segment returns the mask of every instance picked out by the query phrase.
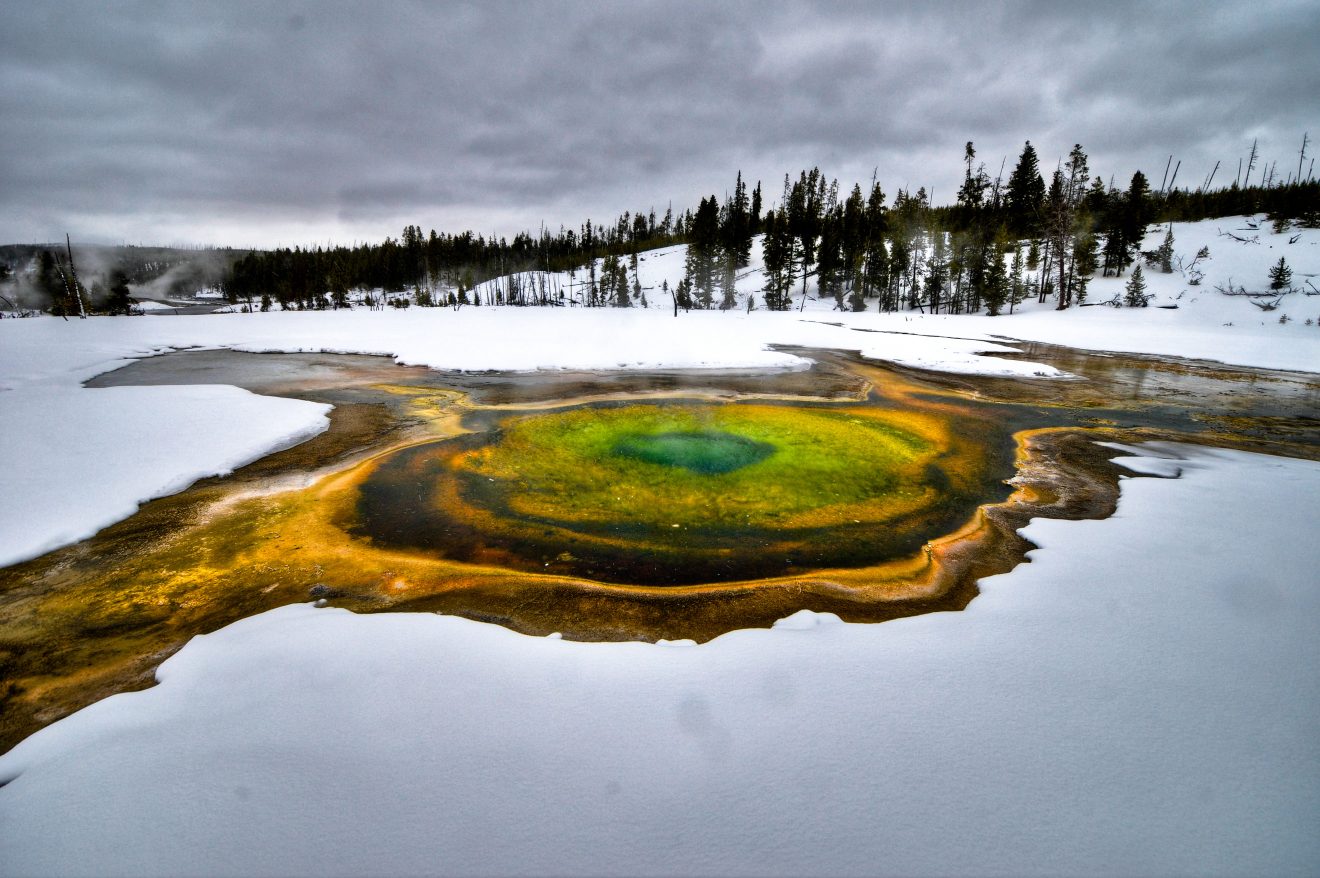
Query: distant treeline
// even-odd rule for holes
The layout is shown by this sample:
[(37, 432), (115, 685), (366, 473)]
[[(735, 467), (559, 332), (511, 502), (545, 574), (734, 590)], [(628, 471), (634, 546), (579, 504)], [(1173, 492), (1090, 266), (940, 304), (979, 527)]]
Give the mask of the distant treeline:
[[(1150, 224), (1264, 212), (1278, 225), (1320, 223), (1320, 181), (1279, 179), (1271, 166), (1250, 186), (1257, 148), (1229, 186), (1211, 189), (1214, 171), (1198, 189), (1175, 188), (1167, 167), (1159, 189), (1139, 170), (1123, 186), (1090, 172), (1086, 152), (1077, 144), (1045, 181), (1034, 146), (1028, 140), (1008, 177), (989, 175), (970, 141), (963, 151), (964, 178), (953, 204), (933, 207), (925, 190), (898, 191), (890, 202), (877, 181), (844, 192), (817, 168), (786, 176), (777, 202), (766, 207), (759, 181), (750, 191), (739, 172), (731, 196), (702, 198), (696, 210), (624, 212), (612, 222), (503, 238), (406, 227), (400, 237), (358, 246), (241, 252), (120, 248), (80, 278), (57, 248), (33, 248), (25, 255), (0, 249), (0, 296), (36, 295), (56, 314), (97, 307), (115, 311), (126, 308), (126, 285), (166, 293), (209, 286), (223, 290), (229, 301), (253, 310), (349, 307), (351, 290), (368, 291), (368, 305), (509, 305), (626, 307), (662, 301), (677, 309), (801, 308), (812, 291), (842, 310), (918, 310), (934, 313), (1001, 313), (1030, 296), (1065, 308), (1085, 302), (1089, 279), (1096, 273), (1120, 275), (1140, 256), (1139, 248)], [(688, 244), (684, 276), (673, 288), (644, 289), (637, 272), (639, 253), (673, 244)], [(757, 296), (737, 292), (738, 279), (750, 263), (754, 238), (761, 234), (765, 281)], [(16, 262), (37, 267), (26, 286), (9, 277)], [(1162, 269), (1171, 270), (1171, 236), (1158, 256)], [(569, 272), (568, 284), (554, 276)]]
[[(1138, 258), (1141, 242), (1150, 224), (1265, 212), (1275, 220), (1314, 224), (1320, 216), (1320, 182), (1275, 181), (1191, 190), (1163, 183), (1159, 190), (1139, 171), (1122, 187), (1091, 174), (1085, 152), (1077, 145), (1046, 182), (1033, 144), (1027, 142), (1008, 179), (989, 176), (970, 142), (964, 150), (964, 180), (953, 205), (932, 206), (924, 189), (897, 192), (891, 202), (877, 182), (845, 192), (816, 169), (785, 177), (778, 202), (765, 209), (759, 181), (750, 193), (740, 174), (726, 199), (703, 198), (694, 212), (627, 211), (611, 223), (501, 238), (431, 232), (409, 225), (400, 238), (348, 248), (285, 249), (253, 253), (236, 262), (225, 286), (231, 301), (263, 309), (344, 307), (352, 289), (384, 291), (373, 304), (628, 306), (663, 300), (677, 309), (765, 307), (777, 311), (799, 306), (812, 289), (841, 309), (891, 311), (908, 308), (938, 313), (1000, 313), (1029, 296), (1064, 308), (1084, 302), (1092, 274), (1121, 274)], [(679, 243), (689, 244), (684, 276), (673, 288), (644, 289), (637, 275), (637, 253)], [(737, 279), (750, 262), (754, 237), (761, 234), (766, 281), (757, 298), (738, 294)], [(550, 283), (527, 272), (574, 272), (572, 284)]]
[[(562, 228), (554, 233), (544, 229), (536, 236), (523, 232), (511, 239), (481, 236), (468, 231), (455, 234), (425, 233), (416, 225), (406, 227), (399, 239), (388, 238), (380, 244), (308, 249), (296, 248), (252, 253), (236, 262), (224, 286), (231, 302), (300, 308), (347, 306), (349, 290), (360, 289), (412, 294), (423, 303), (448, 304), (448, 292), (465, 302), (471, 289), (486, 281), (529, 271), (556, 272), (575, 270), (606, 256), (622, 257), (686, 241), (696, 219), (690, 211), (676, 216), (669, 208), (661, 218), (652, 210), (624, 213), (611, 224), (595, 224), (589, 219), (578, 230)], [(507, 283), (511, 296), (480, 304), (551, 304), (527, 289)]]

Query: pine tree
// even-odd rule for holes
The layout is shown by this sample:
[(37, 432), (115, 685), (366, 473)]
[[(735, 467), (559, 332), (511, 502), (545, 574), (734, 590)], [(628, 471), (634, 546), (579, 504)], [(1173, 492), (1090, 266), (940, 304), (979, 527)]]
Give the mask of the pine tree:
[(1136, 171), (1132, 178), (1120, 212), (1119, 229), (1126, 252), (1126, 258), (1129, 264), (1140, 250), (1146, 232), (1146, 228), (1154, 216), (1154, 208), (1147, 179), (1142, 172)]
[(766, 308), (773, 311), (787, 310), (789, 306), (789, 291), (793, 281), (792, 268), (792, 241), (783, 207), (778, 211), (767, 211), (764, 220), (765, 231), (762, 243), (765, 283), (762, 291)]
[(1147, 298), (1145, 294), (1146, 289), (1141, 266), (1137, 264), (1125, 288), (1125, 303), (1127, 307), (1147, 307)]
[(1012, 231), (1023, 236), (1038, 234), (1040, 227), (1040, 216), (1045, 194), (1045, 184), (1040, 173), (1037, 154), (1028, 140), (1008, 182), (1006, 197), (1009, 226)]
[(1004, 304), (1009, 300), (1011, 292), (1004, 262), (1004, 255), (1000, 240), (996, 242), (990, 249), (989, 257), (985, 271), (984, 288), (984, 298), (987, 309), (988, 316), (998, 316), (1002, 311)]
[(694, 303), (692, 295), (692, 283), (689, 277), (684, 277), (679, 282), (675, 290), (674, 297), (677, 308), (681, 308), (685, 311), (689, 310), (693, 307)]
[(964, 160), (966, 164), (964, 181), (958, 193), (957, 198), (959, 204), (971, 212), (977, 211), (982, 205), (986, 191), (990, 186), (990, 181), (984, 170), (984, 165), (979, 166), (973, 173), (973, 163), (976, 154), (973, 142), (969, 141), (965, 144)]
[(1277, 265), (1273, 266), (1269, 271), (1270, 285), (1270, 289), (1274, 291), (1281, 291), (1291, 288), (1292, 272), (1291, 268), (1286, 265), (1285, 257), (1281, 257)]
[(1072, 277), (1076, 302), (1081, 305), (1085, 300), (1089, 282), (1097, 267), (1097, 252), (1098, 241), (1088, 225), (1076, 237), (1073, 250)]
[(721, 267), (718, 281), (721, 292), (720, 310), (731, 310), (737, 308), (736, 287), (736, 268), (733, 254), (728, 254), (721, 261)]
[(37, 273), (36, 284), (40, 292), (50, 300), (50, 313), (66, 318), (70, 312), (70, 302), (63, 276), (53, 254), (48, 250), (41, 250), (37, 260)]
[(719, 208), (716, 196), (701, 199), (698, 210), (688, 226), (688, 248), (685, 263), (685, 276), (690, 281), (696, 306), (703, 309), (709, 309), (714, 303), (714, 291), (717, 284), (721, 252), (720, 239)]
[(753, 236), (752, 221), (746, 187), (739, 172), (737, 178), (733, 197), (727, 201), (721, 212), (719, 234), (720, 243), (725, 252), (735, 260), (735, 268), (744, 268), (749, 264), (751, 241)]
[(1163, 242), (1157, 251), (1160, 264), (1161, 273), (1169, 274), (1173, 272), (1172, 261), (1174, 250), (1174, 240), (1172, 232), (1172, 223), (1170, 223)]
[(1013, 247), (1013, 255), (1009, 279), (1009, 313), (1012, 314), (1016, 306), (1022, 302), (1026, 294), (1026, 289), (1023, 280), (1023, 274), (1022, 255), (1020, 247), (1015, 243)]
[(934, 243), (925, 280), (926, 292), (926, 298), (931, 314), (939, 313), (947, 280), (948, 264), (944, 233), (937, 231), (934, 235)]
[(131, 300), (127, 277), (123, 271), (115, 270), (112, 276), (112, 283), (106, 303), (107, 311), (111, 314), (119, 314), (126, 315), (130, 313)]
[(784, 203), (787, 207), (787, 228), (794, 241), (802, 279), (802, 291), (805, 299), (809, 269), (816, 261), (816, 242), (819, 237), (829, 189), (819, 169), (814, 167), (810, 172), (802, 171), (797, 182), (791, 184), (786, 174)]
[[(869, 297), (878, 295), (889, 287), (889, 255), (885, 240), (888, 224), (887, 210), (884, 205), (885, 195), (879, 184), (873, 181), (872, 189), (867, 201), (865, 217), (865, 237), (863, 259), (864, 296)], [(878, 306), (881, 311), (885, 310), (883, 295)]]
[(817, 278), (818, 296), (822, 300), (828, 297), (835, 299), (835, 310), (844, 310), (844, 284), (842, 275), (843, 263), (840, 248), (840, 232), (841, 220), (832, 212), (826, 216), (822, 223), (817, 258)]
[[(1079, 233), (1085, 224), (1081, 216), (1081, 208), (1090, 177), (1086, 154), (1077, 143), (1070, 152), (1068, 161), (1060, 172), (1056, 170), (1050, 191), (1050, 230), (1053, 237), (1052, 248), (1058, 275), (1058, 289), (1057, 310), (1066, 309), (1073, 301), (1073, 290), (1069, 283), (1069, 252)], [(1060, 191), (1056, 199), (1056, 184)]]

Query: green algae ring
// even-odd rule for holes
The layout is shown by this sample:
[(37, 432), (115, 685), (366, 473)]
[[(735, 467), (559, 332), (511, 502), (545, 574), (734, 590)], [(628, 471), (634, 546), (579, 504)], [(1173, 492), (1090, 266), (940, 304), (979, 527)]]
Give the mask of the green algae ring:
[(914, 551), (926, 540), (957, 525), (966, 505), (950, 510), (961, 480), (940, 463), (950, 445), (948, 424), (928, 413), (869, 407), (743, 404), (670, 403), (590, 406), (507, 418), (493, 432), (409, 448), (386, 461), (363, 485), (359, 506), (361, 533), (382, 544), (426, 551), (456, 560), (581, 576), (602, 581), (655, 585), (729, 581), (831, 566), (859, 566)]

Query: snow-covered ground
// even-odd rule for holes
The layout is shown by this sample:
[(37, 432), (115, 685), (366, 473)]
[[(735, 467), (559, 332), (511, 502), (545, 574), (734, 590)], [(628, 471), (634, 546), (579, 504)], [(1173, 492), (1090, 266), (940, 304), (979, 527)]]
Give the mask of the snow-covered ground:
[(133, 307), (140, 311), (171, 311), (179, 307), (165, 302), (148, 299), (141, 299), (136, 302)]
[[(370, 616), (292, 606), (196, 640), (162, 668), (160, 688), (106, 700), (33, 736), (0, 763), (0, 873), (578, 872), (819, 873), (1314, 873), (1320, 866), (1320, 749), (1316, 744), (1320, 638), (1314, 626), (1320, 467), (1310, 463), (1222, 452), (1155, 450), (1188, 458), (1173, 465), (1144, 456), (1132, 467), (1183, 470), (1182, 479), (1126, 481), (1118, 516), (1103, 522), (1033, 522), (1034, 562), (988, 582), (968, 611), (858, 627), (800, 615), (774, 631), (737, 631), (702, 647), (567, 643), (439, 616)], [(844, 314), (812, 302), (804, 314), (686, 313), (674, 319), (666, 302), (644, 311), (483, 308), (0, 321), (0, 565), (36, 555), (130, 514), (138, 503), (324, 430), (326, 407), (219, 387), (81, 388), (81, 381), (137, 357), (184, 347), (376, 353), (444, 369), (803, 367), (806, 362), (767, 345), (843, 348), (915, 366), (1006, 374), (1058, 374), (1043, 366), (995, 357), (995, 335), (1320, 373), (1320, 298), (1294, 292), (1272, 313), (1213, 291), (1230, 280), (1263, 290), (1269, 266), (1286, 255), (1298, 286), (1320, 271), (1320, 233), (1239, 232), (1243, 219), (1173, 226), (1178, 254), (1209, 245), (1203, 284), (1149, 271), (1149, 291), (1178, 310), (1032, 307), (1010, 317)], [(646, 254), (641, 277), (646, 286), (681, 277), (682, 249)], [(1127, 279), (1094, 281), (1091, 300), (1108, 299)], [(1219, 236), (1218, 228), (1259, 238), (1254, 244)]]
[[(1087, 349), (1172, 355), (1237, 364), (1305, 371), (1320, 371), (1320, 229), (1293, 228), (1278, 234), (1262, 215), (1173, 224), (1175, 264), (1194, 269), (1165, 274), (1147, 265), (1143, 270), (1151, 303), (1146, 309), (1074, 308), (1058, 313), (1052, 300), (1042, 305), (1032, 299), (1014, 307), (1015, 314), (989, 319), (981, 315), (948, 316), (919, 313), (857, 315), (838, 312), (834, 299), (817, 300), (814, 279), (808, 281), (805, 311), (863, 329), (990, 339), (999, 337), (1064, 344)], [(651, 310), (672, 311), (671, 299), (660, 291), (664, 282), (672, 290), (684, 275), (685, 245), (641, 254), (637, 271)], [(1225, 296), (1214, 288), (1243, 286), (1252, 291), (1269, 291), (1268, 270), (1285, 256), (1298, 292), (1285, 296), (1274, 311), (1264, 312), (1248, 298)], [(748, 268), (740, 273), (736, 284), (741, 304), (751, 295), (762, 308), (763, 266), (758, 242)], [(1096, 303), (1122, 298), (1131, 270), (1120, 277), (1096, 277), (1089, 286), (1087, 302)], [(587, 271), (579, 270), (571, 277), (567, 272), (547, 277), (550, 289), (580, 289), (587, 281)], [(1152, 226), (1141, 249), (1156, 250), (1163, 241), (1167, 226)], [(540, 283), (534, 273), (522, 276), (527, 283)], [(800, 287), (794, 292), (795, 310), (802, 299)], [(1197, 254), (1204, 246), (1210, 255), (1198, 261)], [(1198, 272), (1203, 276), (1197, 285), (1190, 282)], [(484, 293), (498, 281), (478, 287)]]
[(107, 699), (31, 737), (0, 761), (0, 872), (7, 874), (1051, 874), (1314, 874), (1320, 862), (1320, 749), (1316, 738), (1320, 658), (1313, 522), (1320, 516), (1320, 464), (1172, 446), (1143, 449), (1133, 468), (1182, 477), (1125, 481), (1118, 514), (1105, 521), (1032, 523), (1033, 562), (987, 582), (968, 610), (866, 626), (801, 612), (772, 630), (736, 631), (705, 645), (589, 644), (525, 637), (498, 627), (433, 615), (356, 616), (336, 609), (285, 607), (195, 640), (160, 669), (160, 687)]

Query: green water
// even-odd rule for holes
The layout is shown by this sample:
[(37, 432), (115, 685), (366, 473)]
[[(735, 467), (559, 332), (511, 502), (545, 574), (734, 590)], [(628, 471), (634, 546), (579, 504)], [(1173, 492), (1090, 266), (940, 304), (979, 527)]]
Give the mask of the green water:
[(378, 545), (435, 553), (454, 561), (644, 585), (679, 585), (731, 581), (839, 566), (856, 567), (914, 554), (928, 540), (965, 523), (978, 503), (1002, 498), (1013, 449), (985, 422), (959, 419), (885, 406), (830, 407), (795, 404), (717, 404), (680, 402), (656, 404), (596, 404), (555, 411), (505, 415), (485, 430), (404, 449), (383, 459), (358, 489), (357, 522), (349, 531)]
[(634, 435), (625, 437), (614, 446), (613, 453), (629, 458), (658, 465), (682, 468), (694, 473), (706, 475), (719, 475), (729, 473), (764, 460), (776, 451), (773, 445), (725, 432), (713, 431), (672, 431), (650, 435)]

